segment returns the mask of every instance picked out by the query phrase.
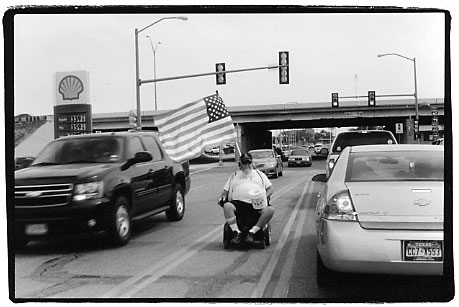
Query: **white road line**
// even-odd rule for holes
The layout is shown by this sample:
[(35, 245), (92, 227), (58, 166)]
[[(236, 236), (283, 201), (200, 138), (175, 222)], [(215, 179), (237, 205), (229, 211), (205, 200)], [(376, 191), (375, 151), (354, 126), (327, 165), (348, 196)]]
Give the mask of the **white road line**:
[[(216, 231), (222, 231), (222, 227), (220, 226), (198, 239), (194, 241), (194, 243), (178, 250), (166, 258), (156, 263), (148, 269), (143, 271), (139, 274), (135, 275), (124, 282), (118, 285), (102, 296), (102, 298), (108, 298), (117, 297), (128, 298), (140, 291), (170, 270), (196, 253), (208, 244), (206, 242), (210, 236), (211, 240), (218, 238), (217, 237)], [(151, 277), (146, 278), (147, 276)], [(141, 280), (145, 281), (140, 282)]]
[[(281, 274), (278, 282), (275, 288), (274, 287), (273, 297), (278, 298), (286, 298), (288, 294), (289, 287), (289, 283), (292, 275), (296, 252), (298, 248), (302, 234), (302, 230), (306, 220), (307, 211), (307, 207), (303, 207), (300, 213), (294, 235), (292, 243), (287, 252), (287, 259), (281, 271)], [(309, 184), (309, 188), (307, 194), (308, 196), (304, 204), (309, 204), (313, 196), (311, 192), (312, 192), (313, 185)]]
[[(171, 254), (168, 258), (158, 262), (140, 273), (135, 275), (113, 288), (102, 296), (100, 298), (130, 298), (145, 288), (186, 260), (194, 255), (206, 246), (211, 242), (216, 241), (221, 237), (222, 226), (218, 226), (218, 227), (196, 240), (191, 244), (180, 249)], [(273, 197), (273, 201), (280, 197), (305, 180), (305, 178), (300, 178), (278, 192), (275, 192), (275, 196)], [(278, 250), (279, 243), (275, 246)], [(286, 231), (284, 227), (283, 235)], [(285, 236), (288, 235), (289, 228)], [(303, 194), (300, 199), (301, 201), (303, 198)], [(285, 244), (282, 241), (282, 246)], [(279, 261), (277, 257), (276, 262)], [(296, 212), (297, 208), (293, 211)]]
[(202, 169), (191, 171), (190, 170), (190, 175), (205, 171), (209, 170), (215, 167), (210, 167), (208, 168)]
[(305, 185), (301, 195), (289, 219), (280, 236), (274, 252), (270, 259), (270, 260), (257, 285), (252, 293), (251, 298), (261, 298), (270, 280), (278, 262), (283, 248), (300, 208), (307, 191), (309, 185)]

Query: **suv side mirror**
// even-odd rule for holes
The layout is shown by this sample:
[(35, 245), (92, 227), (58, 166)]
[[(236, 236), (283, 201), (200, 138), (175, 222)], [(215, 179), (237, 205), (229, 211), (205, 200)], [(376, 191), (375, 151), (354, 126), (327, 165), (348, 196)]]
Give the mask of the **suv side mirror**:
[(137, 152), (134, 157), (135, 162), (133, 163), (138, 163), (151, 161), (153, 158), (151, 154), (152, 153), (146, 152)]
[(131, 166), (137, 163), (147, 162), (152, 160), (153, 158), (150, 152), (137, 152), (134, 156), (134, 157), (129, 159), (121, 166), (121, 170), (123, 171), (127, 169)]

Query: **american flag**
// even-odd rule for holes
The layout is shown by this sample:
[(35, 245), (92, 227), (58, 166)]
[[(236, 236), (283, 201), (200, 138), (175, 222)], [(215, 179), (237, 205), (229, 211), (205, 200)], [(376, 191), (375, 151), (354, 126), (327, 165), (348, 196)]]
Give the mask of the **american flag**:
[(217, 94), (215, 94), (185, 105), (178, 109), (156, 116), (154, 120), (159, 132), (159, 137), (166, 151), (173, 160), (180, 162), (199, 157), (203, 149), (208, 146), (215, 146), (236, 140), (236, 134), (232, 120), (221, 97)]

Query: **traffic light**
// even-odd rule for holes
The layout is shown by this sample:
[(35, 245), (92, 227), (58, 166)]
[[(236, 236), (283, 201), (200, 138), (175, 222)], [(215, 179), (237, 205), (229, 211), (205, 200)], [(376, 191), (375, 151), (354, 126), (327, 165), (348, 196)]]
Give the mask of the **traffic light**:
[(418, 138), (419, 132), (419, 124), (418, 120), (415, 119), (414, 122), (413, 126), (414, 130), (414, 139), (416, 140)]
[(376, 98), (375, 91), (368, 91), (368, 106), (375, 106), (376, 104)]
[(130, 110), (129, 115), (129, 128), (132, 129), (136, 129), (137, 127), (137, 119), (135, 110)]
[[(226, 84), (226, 74), (224, 73), (217, 73), (216, 76), (216, 83), (217, 85), (221, 85)], [(216, 66), (216, 72), (224, 72), (225, 70), (225, 63), (217, 63)]]
[(332, 107), (339, 107), (338, 93), (332, 93)]
[(282, 66), (280, 67), (279, 68), (279, 84), (289, 84), (289, 52), (287, 51), (283, 51), (279, 52), (279, 66)]

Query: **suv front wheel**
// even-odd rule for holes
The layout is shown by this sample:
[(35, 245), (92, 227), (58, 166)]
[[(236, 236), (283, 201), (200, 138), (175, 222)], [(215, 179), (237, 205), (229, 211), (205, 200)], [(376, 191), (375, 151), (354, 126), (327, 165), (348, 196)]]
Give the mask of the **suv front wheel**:
[(170, 208), (166, 211), (166, 215), (169, 221), (178, 221), (182, 219), (184, 215), (185, 209), (185, 200), (182, 187), (180, 184), (176, 184), (172, 198)]
[(131, 233), (131, 219), (129, 211), (129, 203), (124, 196), (120, 196), (116, 198), (114, 205), (110, 214), (109, 234), (113, 243), (118, 246), (123, 246), (129, 241)]

